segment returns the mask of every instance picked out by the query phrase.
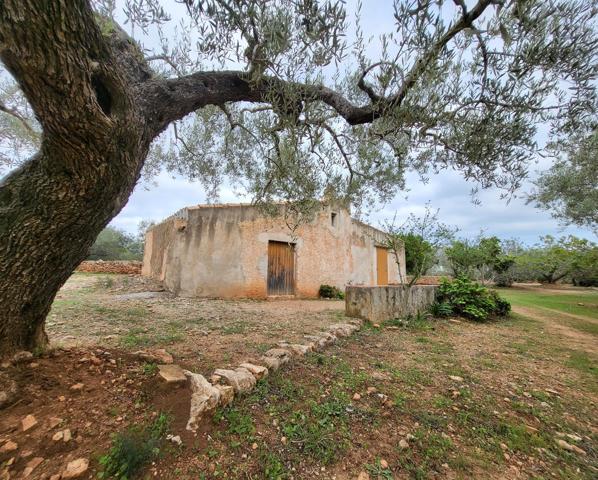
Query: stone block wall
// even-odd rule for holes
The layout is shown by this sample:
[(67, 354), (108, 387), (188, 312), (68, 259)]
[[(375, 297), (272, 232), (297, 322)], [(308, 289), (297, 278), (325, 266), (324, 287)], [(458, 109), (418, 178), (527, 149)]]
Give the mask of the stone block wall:
[(433, 285), (414, 285), (410, 289), (403, 285), (393, 285), (389, 286), (348, 286), (345, 293), (346, 315), (350, 317), (360, 318), (372, 322), (380, 322), (395, 318), (399, 318), (422, 311), (426, 310), (435, 300), (438, 287)]

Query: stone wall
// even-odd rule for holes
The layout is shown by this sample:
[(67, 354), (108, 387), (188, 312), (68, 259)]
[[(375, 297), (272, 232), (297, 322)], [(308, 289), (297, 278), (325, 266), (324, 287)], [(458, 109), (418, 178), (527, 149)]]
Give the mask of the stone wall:
[(95, 273), (105, 273), (128, 274), (140, 274), (142, 269), (142, 263), (139, 261), (108, 261), (99, 260), (95, 261), (84, 261), (74, 270), (78, 272)]
[(379, 322), (395, 318), (399, 318), (425, 310), (434, 302), (438, 286), (426, 285), (414, 285), (410, 289), (403, 285), (393, 285), (391, 286), (347, 286), (346, 291), (346, 315), (374, 322)]

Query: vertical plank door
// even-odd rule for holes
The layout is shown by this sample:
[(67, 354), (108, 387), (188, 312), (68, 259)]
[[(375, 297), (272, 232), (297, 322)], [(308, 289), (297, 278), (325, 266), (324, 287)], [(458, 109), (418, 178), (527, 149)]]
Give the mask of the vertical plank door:
[(376, 247), (377, 271), (377, 285), (388, 285), (388, 250), (383, 247)]
[(295, 287), (295, 258), (294, 245), (284, 242), (270, 241), (268, 245), (268, 275), (267, 279), (268, 295), (294, 295)]

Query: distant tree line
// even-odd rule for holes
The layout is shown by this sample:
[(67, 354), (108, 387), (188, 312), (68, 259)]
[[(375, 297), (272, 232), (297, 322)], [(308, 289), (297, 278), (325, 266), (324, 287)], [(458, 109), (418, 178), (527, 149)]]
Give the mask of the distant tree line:
[[(559, 282), (572, 283), (579, 286), (598, 286), (598, 244), (573, 236), (555, 237), (548, 235), (540, 237), (539, 242), (532, 246), (527, 246), (515, 239), (501, 240), (495, 236), (479, 235), (473, 239), (455, 237), (458, 229), (439, 222), (437, 210), (433, 212), (428, 205), (423, 216), (411, 214), (403, 224), (397, 224), (395, 215), (392, 220), (383, 223), (382, 227), (386, 233), (386, 245), (398, 264), (402, 283), (410, 286), (415, 284), (420, 277), (431, 274), (450, 275), (486, 283), (494, 282), (497, 286), (509, 286), (516, 282), (538, 282), (552, 284)], [(407, 277), (403, 278), (401, 267), (403, 248), (405, 252), (405, 268)]]
[(559, 282), (570, 283), (580, 286), (598, 286), (598, 245), (588, 240), (570, 236), (558, 238), (548, 235), (540, 237), (539, 242), (531, 246), (526, 246), (517, 240), (500, 240), (496, 237), (484, 237), (480, 235), (474, 239), (455, 239), (442, 253), (440, 262), (453, 276), (464, 276), (484, 283), (492, 281), (499, 286), (509, 286), (516, 282), (538, 282), (552, 284)]
[(154, 222), (144, 220), (140, 223), (136, 234), (131, 234), (121, 229), (110, 226), (106, 227), (99, 235), (89, 251), (87, 258), (89, 260), (102, 260), (106, 261), (121, 260), (142, 260), (143, 256), (144, 239), (146, 231)]

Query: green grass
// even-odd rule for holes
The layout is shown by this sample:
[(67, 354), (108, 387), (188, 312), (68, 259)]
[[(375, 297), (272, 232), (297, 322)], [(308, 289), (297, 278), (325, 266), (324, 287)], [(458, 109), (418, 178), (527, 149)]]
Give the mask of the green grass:
[(566, 313), (584, 316), (598, 320), (598, 294), (588, 289), (587, 293), (577, 294), (559, 294), (552, 292), (542, 292), (503, 288), (498, 290), (502, 296), (514, 305), (555, 310)]
[(265, 452), (261, 454), (260, 459), (262, 478), (266, 480), (283, 480), (289, 478), (289, 475), (285, 466), (281, 458), (276, 453), (270, 452)]
[(581, 372), (592, 375), (598, 379), (598, 363), (595, 359), (591, 359), (589, 355), (585, 352), (579, 351), (572, 351), (567, 362), (567, 365)]
[(222, 327), (219, 331), (223, 334), (226, 335), (239, 334), (243, 334), (247, 332), (248, 325), (246, 323), (238, 321)]
[(282, 420), (281, 424), (282, 432), (288, 439), (290, 445), (297, 449), (297, 453), (325, 465), (334, 462), (349, 446), (348, 411), (350, 403), (347, 395), (340, 391), (333, 391), (324, 401), (318, 402), (314, 400), (309, 401), (307, 409), (296, 410)]
[(255, 427), (251, 415), (235, 407), (229, 407), (217, 411), (214, 417), (216, 422), (225, 422), (227, 425), (227, 432), (232, 435), (238, 435), (248, 440), (252, 438), (255, 431)]

